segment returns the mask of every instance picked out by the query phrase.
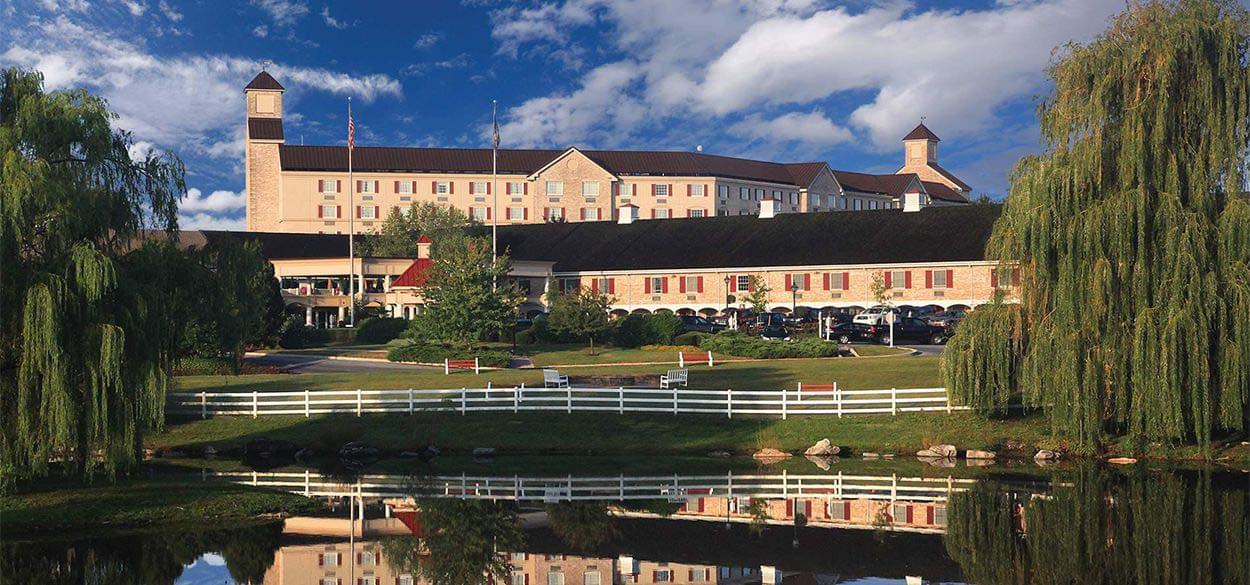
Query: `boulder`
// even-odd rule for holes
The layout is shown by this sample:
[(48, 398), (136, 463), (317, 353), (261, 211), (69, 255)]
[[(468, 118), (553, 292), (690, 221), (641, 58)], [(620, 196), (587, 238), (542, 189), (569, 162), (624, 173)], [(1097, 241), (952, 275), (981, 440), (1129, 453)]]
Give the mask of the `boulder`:
[(1034, 460), (1045, 461), (1051, 461), (1060, 459), (1060, 454), (1056, 451), (1043, 449), (1038, 451), (1034, 456)]
[(830, 440), (826, 439), (822, 439), (804, 451), (804, 455), (813, 456), (834, 456), (840, 454), (840, 447), (831, 444)]
[(838, 458), (833, 456), (823, 456), (805, 455), (804, 457), (822, 470), (826, 471), (830, 469), (831, 465), (837, 463)]
[(1134, 464), (1137, 462), (1137, 458), (1126, 457), (1114, 457), (1107, 459), (1107, 462), (1111, 464), (1124, 465)]
[(875, 459), (879, 458), (879, 454), (878, 454), (874, 452), (865, 452), (861, 454), (864, 459)]
[(722, 451), (714, 451), (710, 452), (707, 456), (713, 458), (728, 458), (732, 456), (731, 452), (720, 450)]
[(471, 454), (475, 457), (494, 457), (496, 454), (496, 449), (488, 447), (480, 447), (474, 449)]
[(996, 454), (992, 451), (978, 450), (970, 449), (966, 451), (965, 456), (967, 459), (982, 460), (991, 460), (996, 459)]
[(968, 467), (983, 467), (995, 465), (996, 461), (992, 459), (966, 459), (964, 464)]
[(788, 458), (792, 457), (792, 455), (774, 448), (765, 448), (754, 453), (752, 457), (757, 460), (766, 463), (775, 463)]
[(359, 442), (354, 441), (346, 444), (338, 450), (338, 455), (340, 459), (359, 459), (373, 457), (378, 454), (378, 449)]
[(916, 452), (916, 457), (929, 458), (955, 458), (958, 452), (955, 446), (943, 444), (941, 445), (934, 445)]
[(215, 457), (218, 453), (217, 449), (211, 445), (207, 445), (203, 450), (203, 455), (207, 458), (211, 458)]
[(935, 467), (948, 468), (955, 467), (955, 462), (953, 459), (944, 457), (918, 456), (919, 460), (927, 465)]

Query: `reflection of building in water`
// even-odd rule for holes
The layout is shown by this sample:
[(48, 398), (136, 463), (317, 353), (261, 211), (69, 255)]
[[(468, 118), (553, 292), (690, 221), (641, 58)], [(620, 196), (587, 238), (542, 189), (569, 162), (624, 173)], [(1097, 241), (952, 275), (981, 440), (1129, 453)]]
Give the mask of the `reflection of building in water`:
[[(413, 585), (418, 582), (414, 575), (406, 572), (398, 571), (387, 563), (377, 542), (356, 542), (354, 548), (346, 542), (337, 542), (321, 544), (299, 544), (282, 546), (275, 554), (274, 562), (265, 576), (263, 585)], [(351, 564), (354, 560), (355, 566), (355, 579), (353, 582)]]
[(798, 518), (809, 525), (816, 526), (826, 525), (842, 527), (883, 528), (923, 531), (943, 531), (946, 525), (946, 503), (944, 499), (932, 501), (910, 501), (871, 499), (841, 499), (830, 497), (807, 497), (776, 499), (762, 499), (745, 497), (696, 496), (685, 501), (675, 516), (679, 518), (688, 518), (737, 522), (763, 521), (768, 523), (791, 524)]

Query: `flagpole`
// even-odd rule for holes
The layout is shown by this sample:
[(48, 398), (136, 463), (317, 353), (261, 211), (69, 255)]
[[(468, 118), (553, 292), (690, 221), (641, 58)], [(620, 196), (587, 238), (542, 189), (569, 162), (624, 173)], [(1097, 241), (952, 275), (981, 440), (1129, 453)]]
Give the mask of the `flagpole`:
[[(354, 223), (355, 209), (354, 202), (355, 186), (353, 178), (352, 157), (354, 148), (353, 130), (349, 128), (348, 153), (349, 195), (349, 316), (349, 326), (355, 327), (355, 303), (356, 273), (354, 264)], [(353, 125), (351, 106), (351, 97), (348, 97), (348, 107), (349, 127)]]
[(496, 100), (492, 100), (492, 125), (493, 129), (492, 140), (492, 182), (491, 186), (492, 196), (492, 252), (494, 257), (498, 257), (497, 242), (497, 221), (498, 217), (497, 200), (498, 189), (497, 188), (497, 152), (499, 144), (499, 137), (496, 113)]

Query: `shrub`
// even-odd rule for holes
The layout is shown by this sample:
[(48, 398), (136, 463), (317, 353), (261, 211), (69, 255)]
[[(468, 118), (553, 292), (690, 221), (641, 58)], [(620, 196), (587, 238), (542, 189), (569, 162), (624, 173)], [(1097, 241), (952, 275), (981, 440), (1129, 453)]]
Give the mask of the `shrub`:
[(375, 344), (386, 343), (398, 337), (407, 327), (407, 320), (402, 318), (370, 317), (360, 322), (356, 330), (355, 340), (360, 343)]
[(516, 333), (516, 345), (529, 345), (535, 342), (534, 338), (533, 327)]
[(174, 376), (211, 375), (230, 375), (235, 374), (232, 359), (225, 357), (208, 357), (186, 356), (177, 359), (173, 369)]
[(647, 341), (652, 344), (672, 344), (675, 337), (684, 331), (680, 318), (673, 314), (669, 313), (656, 313), (648, 317), (648, 328), (649, 338)]
[(690, 352), (699, 351), (699, 347), (691, 345), (643, 345), (639, 349), (651, 351), (676, 352)]
[(388, 352), (389, 361), (404, 362), (441, 363), (446, 359), (469, 359), (478, 358), (480, 367), (506, 367), (510, 358), (510, 352), (503, 350), (498, 350), (476, 347), (465, 347), (431, 343), (412, 343), (393, 347)]
[(285, 323), (281, 331), (279, 346), (285, 349), (299, 349), (324, 345), (330, 341), (330, 335), (326, 330), (306, 326), (298, 319), (292, 318)]
[(691, 331), (676, 335), (673, 339), (673, 344), (684, 346), (693, 346), (697, 347), (701, 346), (703, 338), (711, 337), (709, 333)]
[(619, 347), (635, 348), (647, 344), (646, 316), (637, 314), (631, 314), (615, 320), (614, 344)]
[(650, 315), (632, 314), (616, 320), (614, 336), (614, 346), (636, 348), (645, 345), (672, 345), (675, 337), (683, 332), (683, 328), (680, 319), (671, 313), (658, 313)]
[(725, 332), (707, 337), (701, 340), (700, 348), (727, 355), (766, 359), (810, 357), (831, 357), (838, 355), (838, 344), (821, 340), (817, 337), (807, 337), (789, 341), (769, 340), (736, 332)]

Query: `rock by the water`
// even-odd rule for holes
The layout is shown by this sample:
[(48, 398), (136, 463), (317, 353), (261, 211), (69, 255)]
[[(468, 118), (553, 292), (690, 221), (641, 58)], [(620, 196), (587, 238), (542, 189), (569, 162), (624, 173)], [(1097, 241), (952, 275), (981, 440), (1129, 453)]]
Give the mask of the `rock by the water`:
[(918, 459), (922, 462), (929, 466), (947, 468), (955, 467), (956, 463), (954, 459), (943, 457), (919, 456)]
[(832, 464), (837, 463), (839, 457), (831, 456), (823, 456), (805, 455), (804, 457), (822, 470), (826, 471), (830, 469)]
[(379, 450), (363, 443), (354, 441), (348, 443), (341, 447), (338, 453), (340, 458), (351, 459), (356, 459), (376, 456)]
[(203, 455), (210, 458), (215, 457), (218, 453), (217, 449), (211, 445), (209, 445), (203, 448)]
[(874, 452), (865, 452), (861, 454), (864, 459), (875, 459), (880, 458), (878, 454)]
[(708, 457), (717, 458), (728, 458), (732, 456), (731, 452), (725, 451), (713, 451), (707, 454)]
[(475, 457), (493, 457), (497, 454), (495, 448), (485, 447), (474, 448), (472, 455)]
[(1044, 460), (1048, 461), (1057, 460), (1060, 458), (1060, 454), (1056, 451), (1043, 449), (1038, 451), (1034, 456), (1034, 460)]
[(837, 446), (832, 444), (829, 439), (822, 439), (804, 451), (804, 455), (817, 456), (834, 456), (840, 454), (840, 448)]
[(783, 460), (792, 457), (792, 455), (774, 448), (763, 448), (752, 455), (754, 459), (767, 463), (771, 463)]
[(921, 450), (916, 453), (916, 457), (929, 458), (955, 458), (958, 452), (956, 446), (943, 444), (944, 445), (935, 445)]
[(1113, 457), (1106, 460), (1111, 464), (1123, 465), (1134, 464), (1137, 462), (1137, 458), (1127, 457)]
[(970, 449), (966, 451), (965, 457), (968, 459), (985, 460), (991, 460), (996, 459), (996, 454), (992, 451), (978, 450)]

